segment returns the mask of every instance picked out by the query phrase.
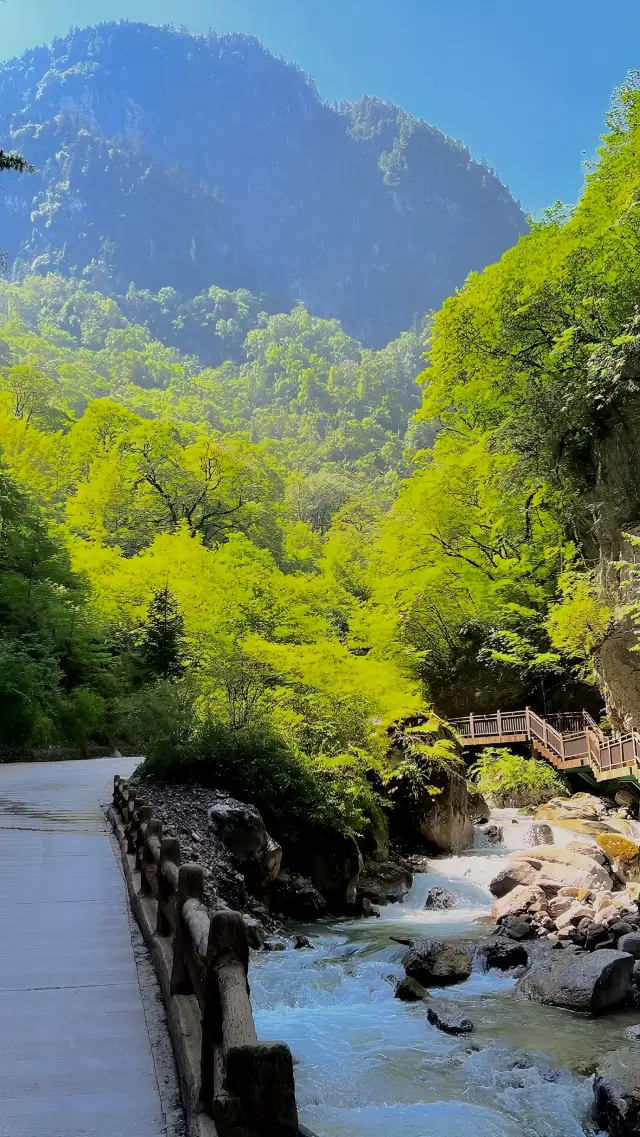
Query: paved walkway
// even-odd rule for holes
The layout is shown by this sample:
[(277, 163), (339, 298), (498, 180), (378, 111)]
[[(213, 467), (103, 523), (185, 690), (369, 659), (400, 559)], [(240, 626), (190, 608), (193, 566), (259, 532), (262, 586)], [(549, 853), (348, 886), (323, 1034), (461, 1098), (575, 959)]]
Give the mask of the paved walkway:
[(107, 794), (115, 772), (127, 776), (135, 764), (130, 760), (108, 760), (0, 766), (0, 1137), (156, 1137), (177, 1131), (167, 1122), (159, 1087), (167, 1074), (154, 1063), (147, 1022), (132, 942), (123, 880), (97, 802)]

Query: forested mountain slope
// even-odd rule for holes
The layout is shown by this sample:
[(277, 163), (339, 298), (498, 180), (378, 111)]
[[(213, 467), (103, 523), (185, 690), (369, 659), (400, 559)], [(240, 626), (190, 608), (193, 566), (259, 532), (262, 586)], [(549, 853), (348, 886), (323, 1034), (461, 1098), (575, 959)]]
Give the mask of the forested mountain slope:
[(398, 108), (371, 98), (335, 109), (321, 100), (311, 80), (296, 67), (270, 55), (256, 40), (239, 35), (197, 37), (181, 31), (124, 22), (83, 29), (0, 67), (0, 138), (4, 147), (22, 151), (39, 171), (28, 178), (8, 174), (0, 205), (0, 242), (20, 268), (78, 274), (90, 266), (90, 278), (101, 288), (124, 293), (130, 284), (156, 292), (168, 285), (188, 297), (214, 286), (266, 294), (266, 309), (279, 312), (301, 299), (315, 316), (339, 318), (347, 332), (370, 346), (383, 346), (462, 284), (468, 273), (498, 259), (526, 228), (524, 214), (495, 174), (485, 165), (474, 162), (464, 146)]

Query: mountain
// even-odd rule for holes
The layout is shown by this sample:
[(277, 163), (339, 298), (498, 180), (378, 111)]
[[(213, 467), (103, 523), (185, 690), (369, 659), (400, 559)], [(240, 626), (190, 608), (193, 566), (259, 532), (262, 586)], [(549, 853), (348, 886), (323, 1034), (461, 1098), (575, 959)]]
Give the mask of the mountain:
[(339, 318), (347, 332), (373, 347), (387, 342), (460, 286), (468, 274), (498, 259), (527, 227), (523, 213), (492, 169), (473, 160), (465, 146), (392, 104), (370, 97), (334, 108), (321, 99), (311, 79), (297, 67), (271, 55), (257, 40), (236, 34), (197, 36), (173, 29), (123, 22), (82, 29), (0, 66), (0, 144), (23, 152), (39, 171), (29, 177), (5, 173), (0, 211), (0, 245), (15, 262), (15, 271), (82, 273), (102, 289), (123, 293), (131, 283), (154, 292), (168, 286), (189, 297), (214, 285), (266, 295), (272, 312), (302, 300), (315, 316)]

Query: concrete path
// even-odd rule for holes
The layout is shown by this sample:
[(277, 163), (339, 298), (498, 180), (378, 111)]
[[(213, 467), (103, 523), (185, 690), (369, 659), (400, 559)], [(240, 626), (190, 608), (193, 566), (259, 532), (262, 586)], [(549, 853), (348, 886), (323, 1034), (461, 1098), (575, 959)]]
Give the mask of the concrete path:
[(98, 804), (98, 798), (108, 796), (114, 773), (131, 774), (133, 760), (109, 759), (91, 761), (0, 766), (0, 1137), (153, 1137), (178, 1132), (161, 1096), (162, 1083), (171, 1079), (154, 1059), (148, 1030), (149, 998), (143, 999), (130, 928), (124, 884)]

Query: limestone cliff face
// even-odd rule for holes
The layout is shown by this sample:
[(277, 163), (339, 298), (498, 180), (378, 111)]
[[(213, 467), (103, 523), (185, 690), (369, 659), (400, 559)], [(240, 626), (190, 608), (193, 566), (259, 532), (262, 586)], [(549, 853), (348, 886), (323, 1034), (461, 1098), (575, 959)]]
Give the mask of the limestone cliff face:
[(265, 294), (279, 312), (300, 299), (318, 317), (338, 317), (347, 331), (369, 346), (383, 345), (440, 303), (473, 272), (498, 259), (526, 228), (524, 213), (492, 170), (472, 159), (466, 147), (394, 106), (374, 98), (334, 108), (322, 100), (310, 78), (245, 35), (195, 36), (176, 30), (123, 22), (83, 29), (0, 66), (0, 139), (5, 149), (20, 149), (38, 169), (27, 178), (8, 178), (0, 202), (0, 243), (19, 268), (80, 274), (90, 264), (90, 277), (121, 293), (132, 283), (155, 292), (168, 285), (190, 296), (213, 285)]
[(638, 638), (628, 618), (621, 620), (615, 625), (594, 656), (594, 664), (597, 680), (604, 697), (608, 716), (615, 731), (626, 732), (634, 728), (640, 730), (640, 653), (634, 649), (638, 644)]

